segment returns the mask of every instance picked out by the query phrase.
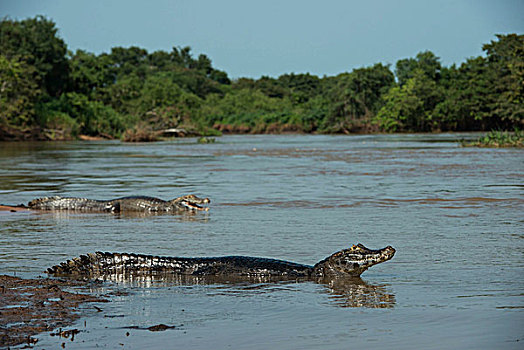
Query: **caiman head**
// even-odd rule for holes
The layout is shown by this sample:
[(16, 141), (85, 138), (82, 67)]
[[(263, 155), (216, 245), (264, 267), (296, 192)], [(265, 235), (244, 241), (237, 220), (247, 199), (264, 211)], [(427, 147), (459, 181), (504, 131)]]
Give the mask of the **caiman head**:
[(347, 276), (358, 277), (366, 270), (372, 266), (391, 259), (395, 253), (395, 249), (390, 246), (377, 250), (372, 250), (367, 248), (361, 244), (357, 244), (348, 249), (345, 249), (337, 252), (316, 264), (313, 268), (313, 273), (318, 276), (323, 276), (338, 277)]
[(210, 203), (209, 198), (200, 198), (192, 194), (180, 197), (179, 197), (170, 201), (172, 205), (173, 205), (179, 208), (194, 211), (198, 210), (199, 211), (207, 211), (210, 209), (207, 207), (203, 207), (200, 205)]

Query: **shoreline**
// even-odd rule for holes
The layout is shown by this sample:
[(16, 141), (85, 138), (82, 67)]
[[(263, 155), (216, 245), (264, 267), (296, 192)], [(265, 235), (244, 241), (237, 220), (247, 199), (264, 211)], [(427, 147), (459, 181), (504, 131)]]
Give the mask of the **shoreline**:
[[(491, 131), (487, 131), (471, 130), (469, 131), (431, 131), (425, 132), (421, 131), (403, 132), (396, 132), (392, 133), (384, 132), (350, 132), (346, 133), (342, 132), (334, 132), (330, 133), (316, 132), (287, 131), (281, 132), (221, 132), (221, 134), (188, 134), (183, 136), (161, 137), (155, 140), (140, 142), (155, 142), (176, 139), (185, 139), (199, 137), (215, 137), (219, 138), (223, 136), (245, 136), (268, 135), (284, 136), (289, 135), (317, 135), (340, 136), (360, 136), (383, 135), (430, 135), (453, 134), (486, 134)], [(55, 139), (29, 138), (5, 139), (0, 139), (0, 142), (55, 142), (88, 141), (119, 141), (127, 143), (133, 143), (133, 141), (125, 141), (119, 137), (110, 138), (106, 136), (99, 136), (79, 135), (75, 138)]]
[[(264, 133), (244, 132), (223, 132), (219, 135), (215, 134), (211, 135), (189, 134), (180, 135), (169, 137), (143, 137), (131, 140), (127, 140), (116, 138), (109, 138), (106, 136), (94, 136), (80, 135), (76, 138), (72, 139), (66, 139), (44, 140), (40, 138), (30, 139), (22, 139), (0, 140), (1, 143), (7, 143), (14, 144), (22, 142), (32, 142), (36, 143), (45, 142), (102, 142), (107, 141), (125, 143), (149, 143), (171, 141), (177, 139), (187, 139), (196, 138), (198, 143), (214, 143), (216, 138), (231, 136), (259, 136), (263, 135), (284, 136), (310, 135), (325, 136), (382, 136), (393, 135), (397, 136), (408, 135), (427, 135), (428, 137), (442, 135), (457, 135), (456, 141), (461, 147), (476, 148), (524, 148), (524, 142), (522, 138), (523, 133), (518, 130), (514, 131), (442, 131), (420, 132), (397, 132), (393, 133), (375, 132), (341, 133), (326, 133), (310, 132), (292, 131)], [(7, 210), (0, 208), (0, 211)], [(16, 211), (20, 211), (18, 207)]]

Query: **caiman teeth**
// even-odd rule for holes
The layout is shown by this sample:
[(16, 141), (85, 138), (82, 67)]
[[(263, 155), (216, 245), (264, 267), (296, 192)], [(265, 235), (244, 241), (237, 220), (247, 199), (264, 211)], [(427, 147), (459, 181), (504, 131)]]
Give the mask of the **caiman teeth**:
[[(181, 204), (182, 204), (187, 208), (190, 210), (209, 211), (209, 208), (207, 207), (202, 207), (197, 204), (186, 201), (182, 201)], [(211, 202), (207, 198), (202, 201), (203, 203), (207, 203)]]

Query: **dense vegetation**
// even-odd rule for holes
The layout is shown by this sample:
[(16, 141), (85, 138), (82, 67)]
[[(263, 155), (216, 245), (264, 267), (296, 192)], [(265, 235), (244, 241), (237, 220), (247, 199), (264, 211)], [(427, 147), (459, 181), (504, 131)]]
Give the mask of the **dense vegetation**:
[(524, 133), (519, 130), (515, 130), (515, 132), (499, 131), (492, 131), (480, 137), (474, 142), (467, 142), (464, 140), (461, 142), (463, 147), (487, 147), (491, 148), (510, 147), (524, 147)]
[(497, 35), (495, 40), (483, 46), (486, 56), (470, 58), (459, 66), (444, 67), (431, 51), (420, 52), (416, 57), (399, 60), (392, 71), (389, 65), (377, 64), (329, 77), (319, 77), (309, 74), (286, 74), (277, 78), (265, 77), (258, 79), (241, 78), (231, 81), (225, 72), (215, 69), (207, 55), (193, 56), (189, 47), (174, 47), (171, 52), (157, 51), (150, 53), (138, 47), (114, 47), (111, 52), (97, 55), (81, 50), (69, 52), (65, 43), (57, 34), (57, 28), (51, 20), (39, 17), (18, 21), (5, 18), (0, 23), (0, 140), (25, 139), (67, 139), (85, 135), (113, 138), (146, 139), (159, 130), (178, 127), (197, 134), (239, 133), (314, 132), (322, 133), (463, 131), (523, 128), (524, 119), (524, 35)]

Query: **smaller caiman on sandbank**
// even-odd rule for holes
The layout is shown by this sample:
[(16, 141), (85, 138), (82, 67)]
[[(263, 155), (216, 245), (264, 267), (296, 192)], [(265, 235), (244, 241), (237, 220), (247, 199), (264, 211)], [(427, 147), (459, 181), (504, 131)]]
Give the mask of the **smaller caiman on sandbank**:
[(200, 205), (210, 203), (209, 198), (200, 198), (192, 194), (166, 201), (158, 198), (146, 196), (132, 196), (119, 198), (108, 200), (97, 200), (84, 198), (55, 196), (39, 198), (33, 200), (28, 203), (27, 208), (39, 210), (63, 210), (76, 211), (99, 212), (110, 212), (114, 213), (127, 212), (173, 212), (190, 210), (191, 211), (208, 211), (209, 207), (203, 207)]
[(242, 256), (206, 257), (193, 258), (173, 257), (161, 257), (148, 255), (121, 253), (109, 253), (97, 252), (81, 256), (52, 267), (47, 270), (48, 274), (60, 276), (72, 276), (84, 278), (103, 278), (117, 275), (152, 274), (156, 273), (163, 274), (169, 273), (173, 274), (199, 276), (243, 276), (247, 278), (255, 276), (273, 276), (277, 277), (311, 279), (319, 277), (357, 277), (372, 266), (389, 260), (395, 255), (395, 249), (390, 246), (377, 250), (368, 249), (363, 244), (359, 244), (337, 252), (312, 266), (281, 260)]

